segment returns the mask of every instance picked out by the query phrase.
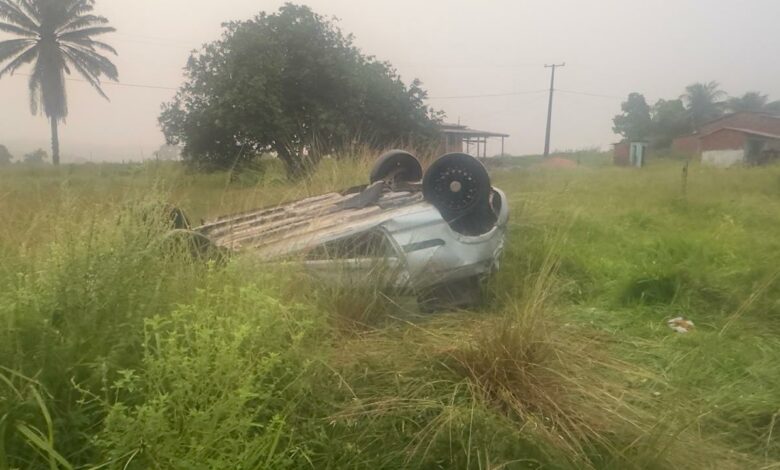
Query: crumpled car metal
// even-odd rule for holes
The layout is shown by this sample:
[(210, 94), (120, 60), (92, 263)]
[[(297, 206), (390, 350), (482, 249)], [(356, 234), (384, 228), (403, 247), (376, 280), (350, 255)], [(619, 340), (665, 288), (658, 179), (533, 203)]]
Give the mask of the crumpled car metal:
[(363, 280), (371, 279), (370, 272), (375, 272), (378, 260), (394, 274), (384, 281), (397, 288), (410, 290), (416, 294), (422, 307), (427, 310), (471, 306), (481, 301), (481, 282), (497, 270), (503, 249), (509, 210), (504, 192), (490, 185), (488, 173), (480, 162), (467, 154), (455, 153), (439, 157), (424, 174), (417, 159), (406, 151), (394, 150), (381, 155), (370, 174), (370, 184), (313, 197), (277, 206), (224, 216), (193, 229), (214, 245), (233, 252), (250, 254), (265, 260), (298, 259), (315, 275), (327, 278), (338, 272), (354, 273), (352, 279)]

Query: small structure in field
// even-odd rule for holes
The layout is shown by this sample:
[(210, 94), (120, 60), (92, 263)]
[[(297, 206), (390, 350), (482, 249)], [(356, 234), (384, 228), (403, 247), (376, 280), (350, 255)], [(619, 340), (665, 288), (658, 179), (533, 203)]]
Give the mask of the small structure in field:
[(645, 142), (632, 142), (625, 141), (613, 144), (614, 149), (613, 160), (614, 164), (618, 166), (628, 166), (643, 167), (646, 163), (648, 144)]
[(740, 112), (730, 114), (704, 124), (696, 133), (675, 139), (672, 144), (672, 149), (675, 153), (700, 157), (703, 163), (718, 166), (729, 166), (737, 164), (747, 164), (754, 165), (765, 164), (780, 158), (780, 116), (759, 112)]
[[(509, 134), (487, 131), (476, 130), (460, 124), (442, 123), (440, 127), (441, 138), (438, 153), (442, 154), (456, 152), (463, 152), (471, 154), (477, 157), (487, 158), (487, 143), (489, 138), (501, 138), (501, 150), (500, 155), (504, 155), (504, 140)], [(473, 151), (471, 146), (477, 146)]]

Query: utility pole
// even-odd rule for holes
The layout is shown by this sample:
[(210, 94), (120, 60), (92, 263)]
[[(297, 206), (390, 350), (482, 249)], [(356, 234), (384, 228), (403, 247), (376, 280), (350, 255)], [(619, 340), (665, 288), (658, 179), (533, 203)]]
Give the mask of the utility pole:
[(550, 145), (551, 125), (552, 119), (552, 111), (554, 88), (555, 71), (557, 67), (561, 67), (565, 66), (565, 61), (564, 63), (558, 64), (545, 65), (545, 68), (551, 68), (551, 78), (549, 96), (548, 111), (546, 131), (545, 139), (544, 156), (546, 157), (549, 155)]

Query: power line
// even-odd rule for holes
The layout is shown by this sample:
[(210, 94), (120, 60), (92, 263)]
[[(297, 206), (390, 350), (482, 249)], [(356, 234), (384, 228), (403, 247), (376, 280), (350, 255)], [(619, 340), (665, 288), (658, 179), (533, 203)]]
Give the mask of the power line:
[[(156, 89), (177, 91), (179, 88), (154, 85), (143, 84), (125, 83), (119, 82), (108, 81), (99, 83), (101, 86), (105, 85), (114, 86), (136, 88)], [(86, 83), (90, 83), (86, 80), (76, 78), (66, 77), (65, 80), (69, 81)], [(13, 75), (16, 75), (30, 77), (30, 74), (22, 73), (17, 73)]]
[(593, 93), (577, 91), (569, 90), (558, 89), (555, 91), (571, 94), (582, 95), (586, 96), (606, 98), (611, 99), (622, 100), (625, 98), (613, 95), (609, 95)]
[(154, 40), (144, 40), (121, 38), (115, 38), (111, 41), (122, 43), (126, 43), (157, 46), (171, 48), (179, 50), (183, 50), (185, 49), (190, 50), (197, 49), (197, 47), (188, 46), (181, 44), (170, 43), (162, 42), (158, 42)]
[(470, 95), (441, 96), (435, 97), (429, 97), (426, 99), (433, 99), (431, 100), (442, 99), (469, 99), (473, 98), (496, 97), (502, 97), (511, 96), (532, 94), (543, 93), (548, 90), (535, 90), (533, 91), (525, 91), (505, 93), (488, 94)]
[(172, 45), (179, 45), (184, 46), (191, 47), (192, 43), (197, 43), (197, 40), (193, 40), (175, 39), (157, 36), (142, 35), (136, 34), (131, 34), (120, 32), (114, 32), (110, 34), (113, 34), (117, 36), (124, 37), (136, 40), (146, 40), (153, 41), (161, 43), (166, 43)]

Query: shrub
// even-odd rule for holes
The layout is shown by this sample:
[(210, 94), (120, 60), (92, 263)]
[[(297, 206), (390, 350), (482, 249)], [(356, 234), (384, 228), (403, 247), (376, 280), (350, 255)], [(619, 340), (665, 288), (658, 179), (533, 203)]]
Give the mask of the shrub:
[(311, 370), (318, 368), (316, 340), (320, 327), (309, 310), (297, 305), (283, 305), (256, 284), (239, 288), (226, 287), (215, 292), (200, 291), (193, 303), (179, 307), (169, 316), (157, 316), (146, 320), (144, 329), (143, 358), (138, 369), (121, 371), (121, 377), (110, 386), (111, 394), (119, 399), (111, 406), (98, 441), (108, 460), (126, 468), (296, 468), (301, 457), (299, 448), (292, 444), (297, 409), (305, 396), (315, 393)]

